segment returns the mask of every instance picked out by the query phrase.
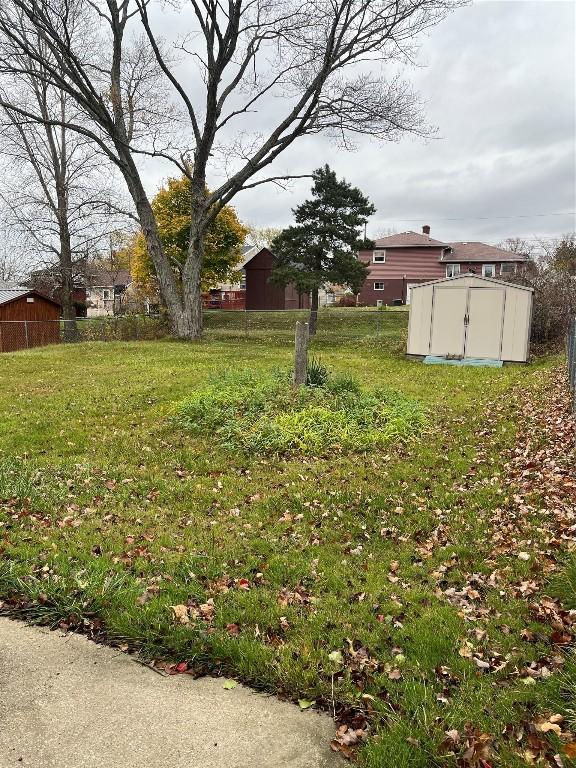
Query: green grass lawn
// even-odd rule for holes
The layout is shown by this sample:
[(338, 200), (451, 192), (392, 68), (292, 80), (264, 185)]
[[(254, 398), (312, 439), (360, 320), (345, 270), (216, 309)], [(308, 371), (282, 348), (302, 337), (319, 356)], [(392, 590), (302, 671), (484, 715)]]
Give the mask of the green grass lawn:
[[(502, 451), (514, 444), (517, 393), (536, 387), (548, 363), (492, 369), (428, 366), (404, 359), (399, 351), (407, 314), (382, 311), (377, 332), (339, 339), (337, 324), (321, 331), (314, 350), (334, 373), (354, 374), (365, 386), (393, 388), (418, 399), (426, 410), (428, 425), (421, 437), (406, 447), (393, 446), (365, 455), (280, 459), (272, 455), (240, 458), (219, 447), (209, 434), (193, 438), (170, 420), (179, 402), (195, 389), (217, 379), (225, 368), (250, 368), (266, 372), (291, 365), (290, 333), (262, 330), (258, 338), (207, 324), (206, 341), (194, 345), (167, 341), (92, 343), (36, 349), (0, 356), (0, 597), (20, 596), (23, 614), (37, 620), (81, 626), (117, 644), (139, 649), (146, 657), (186, 663), (193, 669), (237, 678), (259, 688), (340, 711), (351, 707), (369, 714), (373, 733), (360, 751), (360, 760), (370, 767), (456, 766), (456, 758), (442, 744), (446, 731), (470, 723), (498, 739), (508, 724), (522, 722), (527, 712), (561, 711), (560, 684), (555, 677), (529, 687), (508, 670), (543, 653), (539, 643), (523, 641), (520, 631), (531, 624), (522, 602), (504, 599), (496, 589), (485, 598), (495, 609), (485, 623), (492, 647), (511, 659), (505, 670), (485, 674), (460, 652), (471, 628), (459, 607), (444, 599), (437, 586), (462, 588), (464, 574), (491, 572), (485, 560), (490, 515), (509, 492), (499, 481)], [(525, 766), (514, 740), (498, 740), (498, 766)], [(528, 565), (520, 560), (506, 564), (510, 581), (524, 576)], [(473, 474), (476, 481), (473, 493), (464, 481)], [(474, 469), (480, 449), (485, 460)]]

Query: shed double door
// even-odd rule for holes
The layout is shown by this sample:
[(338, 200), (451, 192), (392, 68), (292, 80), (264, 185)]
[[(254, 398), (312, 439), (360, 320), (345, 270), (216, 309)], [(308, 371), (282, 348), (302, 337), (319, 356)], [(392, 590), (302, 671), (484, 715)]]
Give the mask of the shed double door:
[(501, 354), (505, 299), (505, 290), (498, 288), (483, 288), (447, 286), (438, 285), (434, 287), (430, 349), (430, 354), (438, 356), (451, 356), (471, 358), (500, 359)]

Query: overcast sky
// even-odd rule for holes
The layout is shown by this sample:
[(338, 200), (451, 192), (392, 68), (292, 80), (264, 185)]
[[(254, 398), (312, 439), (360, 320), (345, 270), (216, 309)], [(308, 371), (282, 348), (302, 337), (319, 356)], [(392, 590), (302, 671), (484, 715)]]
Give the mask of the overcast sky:
[[(380, 144), (364, 138), (352, 154), (338, 149), (326, 138), (314, 136), (301, 140), (277, 162), (275, 169), (304, 174), (326, 162), (349, 181), (367, 193), (378, 210), (367, 230), (374, 238), (387, 229), (420, 231), (421, 224), (430, 223), (433, 236), (446, 240), (481, 240), (494, 243), (508, 237), (551, 236), (576, 229), (575, 83), (575, 3), (555, 0), (494, 2), (482, 1), (459, 9), (423, 37), (419, 61), (423, 66), (407, 73), (425, 102), (428, 122), (439, 129), (434, 140), (407, 138), (398, 143)], [(233, 201), (242, 219), (253, 226), (283, 226), (291, 222), (291, 209), (307, 195), (310, 181), (295, 182), (287, 193), (268, 186), (242, 193)], [(167, 175), (165, 169), (149, 167), (146, 171), (147, 185), (152, 193)], [(562, 216), (540, 215), (561, 212)]]

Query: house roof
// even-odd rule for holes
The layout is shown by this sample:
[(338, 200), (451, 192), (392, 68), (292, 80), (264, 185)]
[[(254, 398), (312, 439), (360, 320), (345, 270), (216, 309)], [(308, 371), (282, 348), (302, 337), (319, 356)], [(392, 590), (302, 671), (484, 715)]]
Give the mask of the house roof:
[(441, 259), (442, 262), (456, 262), (460, 261), (471, 262), (486, 262), (495, 261), (522, 262), (526, 261), (526, 257), (523, 255), (492, 246), (479, 242), (458, 242), (449, 244), (450, 252), (444, 253)]
[(424, 234), (408, 231), (381, 238), (375, 241), (375, 247), (380, 248), (425, 247), (443, 248), (445, 251), (440, 258), (440, 262), (488, 262), (493, 261), (522, 262), (526, 261), (526, 256), (475, 241), (461, 242), (444, 242), (433, 239)]
[(96, 270), (89, 275), (88, 282), (91, 287), (105, 287), (124, 286), (130, 284), (131, 280), (131, 275), (129, 270), (122, 269), (117, 271), (112, 272), (105, 270)]
[(377, 239), (375, 242), (376, 247), (381, 248), (410, 247), (448, 247), (447, 243), (435, 240), (426, 235), (418, 233), (412, 231), (408, 231)]
[(37, 296), (57, 306), (61, 306), (58, 302), (41, 294), (36, 291), (25, 288), (23, 289), (0, 289), (0, 305), (4, 305), (26, 296)]

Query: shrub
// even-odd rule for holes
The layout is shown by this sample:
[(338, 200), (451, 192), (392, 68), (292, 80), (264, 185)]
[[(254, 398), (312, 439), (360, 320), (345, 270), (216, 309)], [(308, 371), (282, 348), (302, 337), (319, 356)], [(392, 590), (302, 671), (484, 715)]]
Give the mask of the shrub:
[(344, 295), (338, 300), (337, 305), (339, 307), (354, 307), (361, 305), (357, 303), (356, 296), (352, 295)]
[(359, 452), (387, 445), (391, 442), (403, 443), (417, 435), (424, 424), (424, 415), (417, 401), (390, 390), (363, 391), (353, 379), (341, 377), (329, 380), (322, 386), (293, 388), (287, 375), (280, 373), (263, 378), (251, 371), (221, 375), (215, 384), (194, 393), (177, 406), (175, 421), (193, 434), (205, 436), (207, 432), (223, 446), (249, 454), (275, 453), (281, 455), (317, 455), (332, 452)]
[(576, 279), (567, 272), (550, 267), (535, 267), (532, 272), (514, 279), (506, 280), (534, 288), (531, 334), (531, 341), (536, 344), (547, 345), (563, 342), (571, 319), (576, 315)]

